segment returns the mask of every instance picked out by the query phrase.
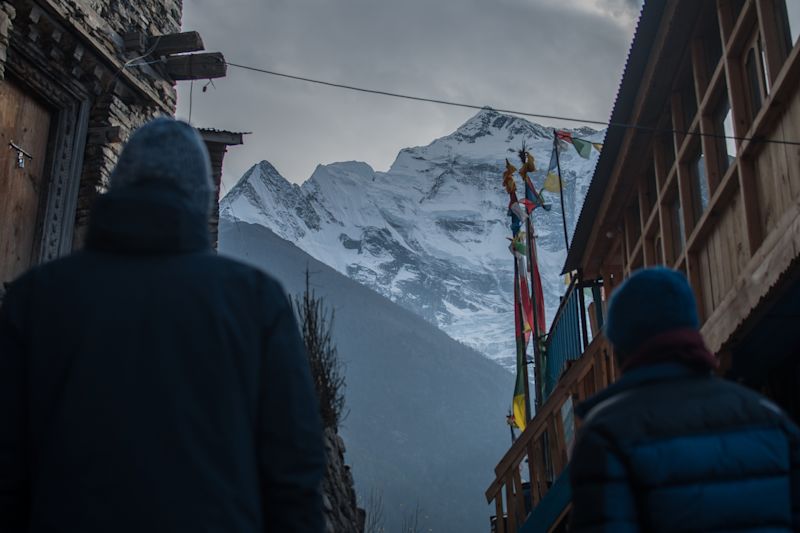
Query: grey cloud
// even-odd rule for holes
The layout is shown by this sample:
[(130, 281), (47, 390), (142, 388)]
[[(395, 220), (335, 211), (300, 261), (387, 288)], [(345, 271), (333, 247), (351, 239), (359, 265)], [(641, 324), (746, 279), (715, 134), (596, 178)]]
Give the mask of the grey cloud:
[[(601, 9), (591, 12), (567, 8), (551, 0), (456, 0), (431, 2), (427, 0), (382, 1), (376, 0), (235, 0), (223, 3), (213, 0), (185, 0), (184, 5), (184, 28), (200, 31), (209, 50), (222, 50), (230, 61), (347, 84), (519, 110), (600, 119), (608, 117), (630, 41), (635, 15), (625, 16), (638, 11), (636, 0), (597, 0)], [(424, 144), (455, 129), (475, 111), (397, 100), (327, 88), (247, 72), (231, 67), (227, 76), (203, 93), (196, 81), (192, 101), (193, 124), (254, 132), (242, 147), (231, 148), (225, 163), (225, 183), (228, 188), (251, 164), (267, 158), (293, 182), (306, 180), (316, 164), (351, 159), (365, 160), (380, 170), (386, 170), (401, 147)], [(189, 83), (182, 81), (179, 94), (179, 115), (188, 117)]]

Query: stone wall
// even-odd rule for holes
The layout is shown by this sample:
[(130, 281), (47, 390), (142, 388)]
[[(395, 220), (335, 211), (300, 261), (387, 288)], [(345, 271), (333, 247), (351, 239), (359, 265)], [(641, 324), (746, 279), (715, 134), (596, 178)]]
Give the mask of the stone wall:
[[(156, 116), (174, 114), (176, 103), (175, 83), (165, 74), (163, 66), (153, 57), (137, 59), (147, 51), (148, 40), (157, 36), (181, 31), (182, 0), (0, 0), (0, 77), (8, 71), (6, 63), (7, 50), (15, 52), (12, 58), (30, 69), (36, 69), (68, 88), (78, 101), (88, 102), (88, 129), (79, 180), (74, 232), (72, 238), (73, 247), (78, 247), (83, 243), (90, 207), (95, 197), (106, 189), (109, 177), (124, 142), (134, 129)], [(126, 49), (125, 35), (134, 32), (141, 34), (145, 49)]]
[(325, 432), (325, 446), (327, 458), (327, 469), (322, 489), (324, 511), (326, 519), (326, 533), (363, 533), (364, 529), (365, 517), (364, 510), (357, 508), (355, 489), (350, 467), (346, 465), (344, 460), (345, 446), (341, 437), (334, 430), (327, 428)]

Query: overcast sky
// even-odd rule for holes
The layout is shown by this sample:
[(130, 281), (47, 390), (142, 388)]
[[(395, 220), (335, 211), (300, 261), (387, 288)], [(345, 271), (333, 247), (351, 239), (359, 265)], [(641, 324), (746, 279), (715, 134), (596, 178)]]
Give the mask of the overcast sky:
[[(184, 0), (183, 30), (199, 30), (208, 51), (222, 51), (228, 61), (338, 83), (522, 111), (605, 120), (609, 117), (642, 0), (225, 0)], [(229, 68), (227, 77), (217, 80), (203, 92), (204, 81), (194, 81), (191, 121), (196, 126), (253, 132), (242, 146), (230, 148), (224, 164), (224, 188), (229, 189), (250, 166), (266, 158), (290, 181), (301, 183), (309, 177), (316, 165), (349, 160), (365, 161), (378, 170), (387, 170), (402, 147), (422, 145), (453, 131), (476, 111), (346, 91)], [(189, 117), (189, 82), (179, 82), (178, 117)], [(573, 126), (577, 124), (538, 121), (547, 125)]]

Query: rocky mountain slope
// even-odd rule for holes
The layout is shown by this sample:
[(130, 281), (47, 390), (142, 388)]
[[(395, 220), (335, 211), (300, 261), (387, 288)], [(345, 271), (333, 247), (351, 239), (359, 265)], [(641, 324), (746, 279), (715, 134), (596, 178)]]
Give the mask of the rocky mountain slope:
[[(265, 226), (319, 260), (428, 320), (455, 338), (510, 368), (514, 365), (514, 348), (512, 288), (513, 264), (507, 246), (510, 233), (507, 212), (508, 197), (501, 184), (505, 157), (519, 166), (516, 152), (524, 143), (535, 157), (539, 170), (532, 178), (537, 187), (543, 183), (552, 150), (553, 130), (485, 108), (452, 133), (425, 146), (403, 149), (387, 172), (377, 172), (363, 162), (345, 162), (319, 166), (303, 185), (291, 184), (265, 160), (249, 170), (221, 202), (221, 218)], [(552, 319), (565, 288), (560, 272), (566, 255), (558, 195), (544, 192), (546, 200), (552, 204), (550, 212), (537, 209), (534, 216), (548, 320)], [(598, 156), (594, 150), (588, 160), (580, 158), (573, 147), (563, 143), (561, 157), (567, 224), (572, 232)], [(604, 133), (588, 129), (572, 130), (575, 136), (601, 142)]]

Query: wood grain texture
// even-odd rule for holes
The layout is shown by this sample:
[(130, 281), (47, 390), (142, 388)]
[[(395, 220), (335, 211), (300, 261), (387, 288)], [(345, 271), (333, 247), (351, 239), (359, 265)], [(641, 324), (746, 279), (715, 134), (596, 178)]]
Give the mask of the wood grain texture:
[[(0, 82), (0, 281), (11, 281), (32, 265), (38, 248), (40, 219), (48, 183), (45, 174), (46, 155), (52, 118), (48, 109), (11, 81)], [(26, 158), (24, 168), (17, 168), (17, 152), (8, 146), (11, 141), (33, 156), (32, 161)]]

